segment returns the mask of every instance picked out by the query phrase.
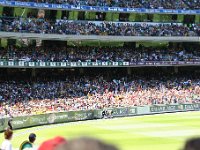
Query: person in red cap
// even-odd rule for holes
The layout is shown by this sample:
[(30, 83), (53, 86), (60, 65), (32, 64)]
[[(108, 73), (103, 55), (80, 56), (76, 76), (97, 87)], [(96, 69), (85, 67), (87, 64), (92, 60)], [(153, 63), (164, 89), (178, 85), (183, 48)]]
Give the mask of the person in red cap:
[(56, 137), (52, 139), (45, 141), (41, 144), (38, 150), (56, 150), (57, 147), (62, 144), (66, 144), (68, 142), (62, 137), (58, 137), (60, 136)]

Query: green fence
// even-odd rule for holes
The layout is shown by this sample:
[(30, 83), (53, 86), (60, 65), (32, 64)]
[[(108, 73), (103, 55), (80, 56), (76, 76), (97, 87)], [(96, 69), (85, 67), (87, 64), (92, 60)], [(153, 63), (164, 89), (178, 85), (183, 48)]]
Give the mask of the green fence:
[(14, 129), (22, 128), (27, 127), (41, 125), (51, 124), (56, 123), (60, 123), (76, 121), (85, 120), (94, 119), (94, 114), (92, 110), (87, 110), (89, 111), (75, 111), (65, 112), (57, 113), (45, 114), (29, 116), (23, 116), (14, 118), (12, 122)]
[(177, 105), (179, 104), (173, 105), (158, 105), (150, 106), (150, 113), (153, 113), (166, 112), (183, 111), (188, 111), (192, 110), (190, 111), (199, 110), (200, 108), (200, 104), (198, 103), (194, 103), (196, 104), (183, 104)]
[[(13, 119), (12, 124), (14, 129), (18, 129), (22, 128), (35, 126), (52, 124), (57, 123), (71, 122), (76, 121), (87, 120), (98, 119), (102, 117), (102, 110), (83, 110), (81, 111), (73, 111), (56, 113), (46, 114), (28, 116), (24, 116), (16, 117)], [(133, 116), (137, 115), (150, 114), (160, 113), (171, 112), (184, 111), (199, 110), (200, 108), (200, 103), (195, 103), (197, 104), (193, 104), (167, 105), (157, 105), (141, 107), (133, 107), (115, 108), (111, 108), (107, 109), (113, 111), (113, 116), (116, 117)], [(1, 132), (7, 127), (8, 119), (9, 118), (0, 118), (0, 132)]]

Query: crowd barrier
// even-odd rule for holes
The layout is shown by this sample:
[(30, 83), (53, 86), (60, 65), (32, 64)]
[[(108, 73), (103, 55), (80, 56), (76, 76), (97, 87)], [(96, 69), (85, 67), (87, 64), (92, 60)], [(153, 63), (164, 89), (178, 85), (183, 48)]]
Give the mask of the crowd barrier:
[[(46, 114), (27, 116), (22, 116), (13, 118), (12, 124), (14, 129), (18, 129), (35, 126), (52, 124), (59, 123), (63, 123), (76, 121), (87, 120), (98, 119), (102, 118), (102, 110), (83, 110), (81, 111), (73, 111), (56, 113)], [(200, 103), (197, 103), (193, 104), (184, 104), (164, 105), (143, 106), (135, 107), (114, 108), (110, 108), (107, 110), (112, 110), (113, 112), (113, 116), (116, 117), (134, 116), (139, 115), (143, 115), (161, 113), (173, 112), (186, 111), (190, 111), (199, 110), (200, 108)], [(7, 127), (8, 119), (10, 118), (0, 118), (0, 132), (1, 132)]]
[(138, 42), (144, 41), (148, 41), (146, 42), (153, 41), (164, 41), (164, 42), (168, 41), (173, 42), (171, 41), (180, 42), (198, 42), (200, 41), (200, 37), (198, 36), (127, 36), (107, 35), (109, 36), (101, 35), (75, 35), (57, 34), (43, 34), (33, 33), (17, 32), (6, 32), (0, 31), (0, 38), (20, 38), (25, 39), (27, 38), (45, 40), (52, 40), (75, 41), (84, 41), (91, 40), (98, 41), (111, 42), (109, 41), (118, 42), (135, 42), (140, 41)]

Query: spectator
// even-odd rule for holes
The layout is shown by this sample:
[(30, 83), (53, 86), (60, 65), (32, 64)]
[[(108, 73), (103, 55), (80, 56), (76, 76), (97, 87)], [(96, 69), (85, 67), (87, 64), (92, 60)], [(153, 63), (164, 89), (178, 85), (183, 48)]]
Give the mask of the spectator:
[(9, 129), (8, 129), (4, 131), (4, 137), (5, 139), (1, 146), (1, 150), (12, 150), (12, 145), (10, 141), (11, 141), (13, 135), (13, 131)]
[(25, 150), (27, 148), (32, 148), (30, 149), (34, 150), (34, 145), (33, 145), (36, 139), (36, 134), (32, 133), (29, 135), (29, 141), (25, 141), (21, 144), (20, 149), (21, 150)]

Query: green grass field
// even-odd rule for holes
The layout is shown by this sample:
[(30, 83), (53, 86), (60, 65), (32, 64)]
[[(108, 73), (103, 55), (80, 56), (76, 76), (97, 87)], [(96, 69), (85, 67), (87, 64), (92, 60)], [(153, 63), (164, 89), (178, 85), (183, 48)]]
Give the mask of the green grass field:
[[(170, 150), (180, 150), (182, 147), (186, 139), (193, 137), (200, 136), (200, 112), (187, 112), (185, 113), (163, 114), (158, 115), (146, 116), (141, 116), (125, 118), (115, 118), (110, 120), (106, 119), (102, 120), (95, 120), (78, 122), (55, 125), (44, 126), (36, 127), (25, 129), (15, 131), (15, 135), (12, 141), (13, 145), (15, 148), (19, 147), (20, 143), (25, 140), (30, 132), (35, 132), (37, 135), (37, 140), (36, 145), (38, 145), (43, 141), (49, 138), (51, 138), (57, 135), (63, 136), (68, 139), (81, 136), (86, 136), (98, 138), (103, 140), (108, 143), (116, 144), (121, 150)], [(0, 137), (0, 143), (3, 139), (3, 133)]]

